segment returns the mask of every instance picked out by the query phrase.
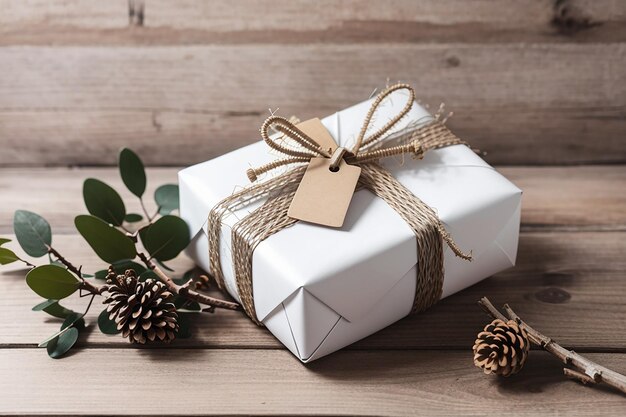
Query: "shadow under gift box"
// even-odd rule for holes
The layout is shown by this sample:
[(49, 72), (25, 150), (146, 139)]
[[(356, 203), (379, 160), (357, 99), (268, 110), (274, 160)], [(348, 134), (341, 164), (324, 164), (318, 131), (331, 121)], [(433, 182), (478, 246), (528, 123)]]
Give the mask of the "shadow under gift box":
[[(273, 235), (258, 245), (253, 256), (253, 296), (258, 319), (301, 361), (308, 362), (338, 350), (387, 326), (409, 314), (413, 304), (416, 281), (417, 241), (411, 229), (392, 208), (367, 190), (360, 190), (354, 194), (343, 226), (338, 229), (300, 222)], [(463, 144), (426, 152), (422, 160), (391, 158), (380, 161), (405, 187), (436, 211), (448, 231), (463, 251), (472, 251), (474, 259), (471, 263), (457, 258), (444, 243), (445, 275), (442, 298), (461, 290), (491, 275), (514, 265), (517, 251), (520, 217), (521, 191)], [(200, 267), (209, 270), (208, 241), (206, 230), (209, 210), (221, 200), (249, 184), (245, 169), (258, 166), (280, 157), (263, 142), (258, 142), (217, 158), (179, 171), (181, 217), (188, 222), (192, 235), (188, 253)], [(369, 100), (323, 119), (323, 123), (341, 147), (354, 143), (372, 101)], [(220, 255), (227, 291), (239, 301), (231, 260), (231, 229), (236, 222), (261, 205), (263, 200), (224, 216), (220, 241)], [(401, 110), (406, 102), (406, 92), (399, 91), (392, 94), (379, 109), (371, 131), (375, 131)], [(400, 129), (412, 121), (427, 121), (429, 113), (415, 102), (409, 114), (395, 129)], [(275, 172), (258, 179), (264, 181)]]

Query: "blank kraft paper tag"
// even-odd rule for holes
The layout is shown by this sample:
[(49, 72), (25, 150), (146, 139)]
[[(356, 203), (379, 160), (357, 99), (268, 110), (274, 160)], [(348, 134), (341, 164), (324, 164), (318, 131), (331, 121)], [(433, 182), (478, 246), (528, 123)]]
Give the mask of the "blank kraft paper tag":
[(312, 158), (295, 194), (288, 211), (288, 215), (293, 218), (317, 224), (334, 227), (341, 227), (343, 223), (361, 172), (361, 167), (350, 165), (342, 160), (338, 171), (334, 172), (330, 170), (330, 158), (318, 157), (320, 158)]

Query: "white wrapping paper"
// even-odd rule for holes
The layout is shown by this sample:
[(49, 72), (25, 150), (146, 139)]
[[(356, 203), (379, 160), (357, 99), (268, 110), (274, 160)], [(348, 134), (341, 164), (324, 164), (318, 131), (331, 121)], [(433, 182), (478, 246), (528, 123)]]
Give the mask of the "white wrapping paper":
[[(273, 334), (303, 362), (315, 360), (382, 329), (408, 314), (412, 306), (415, 286), (416, 242), (414, 234), (396, 212), (365, 189), (355, 193), (343, 227), (337, 229), (299, 222), (258, 244), (253, 257), (253, 291), (257, 316)], [(517, 250), (520, 216), (521, 191), (464, 145), (457, 145), (427, 152), (423, 160), (390, 158), (381, 162), (402, 184), (436, 211), (448, 231), (463, 251), (472, 250), (474, 260), (470, 263), (458, 258), (444, 245), (445, 276), (442, 297), (448, 296), (514, 264)], [(209, 270), (206, 225), (209, 210), (221, 200), (248, 183), (246, 168), (259, 166), (278, 157), (262, 142), (258, 142), (212, 160), (182, 170), (179, 174), (181, 215), (189, 224), (193, 239), (187, 253), (203, 268)], [(321, 120), (340, 146), (348, 146), (354, 142), (372, 101), (367, 101)], [(226, 216), (222, 229), (220, 255), (227, 289), (234, 298), (239, 299), (233, 274), (230, 254), (231, 226), (258, 206), (260, 202)], [(405, 91), (397, 91), (380, 107), (372, 131), (383, 125), (401, 109), (406, 101)], [(428, 119), (429, 113), (415, 103), (408, 116), (395, 129), (401, 128), (412, 121)]]

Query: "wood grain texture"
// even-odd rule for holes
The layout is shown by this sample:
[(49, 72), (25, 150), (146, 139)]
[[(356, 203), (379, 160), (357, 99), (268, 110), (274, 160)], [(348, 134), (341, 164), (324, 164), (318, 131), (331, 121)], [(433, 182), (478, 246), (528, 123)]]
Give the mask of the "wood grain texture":
[(165, 0), (148, 0), (141, 11), (142, 19), (135, 19), (140, 8), (125, 0), (98, 2), (75, 0), (56, 1), (32, 0), (19, 2), (4, 0), (0, 2), (3, 13), (0, 17), (0, 45), (42, 45), (133, 44), (264, 43), (433, 42), (517, 42), (521, 41), (564, 42), (574, 40), (578, 42), (612, 42), (626, 40), (626, 4), (613, 0), (498, 0), (465, 1), (461, 0), (429, 0), (417, 2), (404, 0), (374, 1), (353, 0), (338, 2), (327, 0), (313, 2), (278, 0), (271, 1), (237, 0), (224, 3), (188, 0), (173, 2)]
[[(196, 350), (145, 350), (87, 349), (60, 361), (50, 360), (41, 350), (3, 349), (0, 358), (0, 372), (11, 377), (0, 379), (0, 390), (3, 394), (0, 413), (48, 414), (181, 415), (338, 415), (431, 416), (459, 414), (476, 416), (502, 414), (514, 416), (565, 415), (572, 416), (621, 415), (624, 410), (624, 398), (607, 390), (588, 388), (564, 378), (559, 363), (542, 352), (532, 352), (522, 375), (514, 378), (485, 377), (471, 365), (471, 352), (408, 351), (404, 352), (340, 352), (305, 366), (284, 351)], [(593, 354), (592, 359), (624, 372), (626, 354)], [(201, 392), (191, 388), (192, 382)]]
[[(206, 160), (259, 139), (258, 128), (272, 107), (283, 115), (324, 116), (363, 100), (388, 79), (411, 82), (424, 103), (435, 107), (443, 100), (455, 114), (448, 124), (458, 135), (486, 153), (486, 159), (524, 190), (518, 265), (442, 301), (423, 314), (411, 316), (339, 352), (303, 366), (271, 334), (237, 312), (221, 311), (192, 320), (193, 337), (164, 348), (135, 348), (117, 336), (104, 336), (94, 326), (101, 305), (96, 301), (75, 350), (61, 361), (51, 360), (36, 344), (59, 328), (60, 321), (29, 309), (42, 300), (27, 288), (20, 265), (0, 266), (0, 414), (99, 415), (511, 415), (625, 415), (624, 398), (608, 390), (584, 387), (563, 377), (560, 364), (536, 349), (519, 377), (504, 379), (485, 377), (472, 365), (470, 348), (477, 332), (489, 320), (475, 304), (485, 294), (497, 305), (508, 301), (525, 320), (565, 346), (583, 352), (604, 365), (626, 374), (625, 296), (626, 292), (626, 193), (626, 2), (615, 0), (403, 0), (376, 1), (234, 0), (224, 2), (189, 0), (107, 0), (0, 0), (0, 235), (12, 237), (12, 214), (18, 207), (39, 212), (52, 223), (54, 246), (90, 272), (104, 267), (73, 228), (73, 216), (86, 212), (80, 195), (86, 177), (102, 178), (120, 191), (130, 212), (140, 211), (138, 201), (125, 190), (115, 168), (66, 168), (70, 166), (112, 166), (120, 146), (132, 146), (149, 165), (172, 166), (149, 170), (148, 208), (156, 209), (150, 198), (157, 185), (175, 181), (178, 167)], [(80, 312), (88, 300), (74, 297), (62, 303)], [(182, 256), (171, 265), (180, 273), (193, 265)]]
[(411, 82), (423, 102), (437, 105), (444, 100), (455, 113), (449, 124), (459, 136), (487, 152), (487, 161), (502, 164), (566, 164), (626, 161), (624, 141), (626, 90), (618, 87), (626, 84), (626, 44), (476, 44), (263, 45), (156, 47), (0, 47), (0, 132), (0, 165), (23, 165), (112, 164), (118, 147), (131, 146), (144, 155), (148, 164), (184, 165), (203, 160), (258, 140), (258, 128), (268, 113), (267, 109), (280, 107), (280, 115), (296, 114), (302, 119), (327, 115), (368, 98), (375, 86), (381, 87), (387, 78)]
[[(517, 267), (501, 273), (444, 300), (423, 314), (411, 316), (354, 345), (349, 349), (425, 349), (429, 348), (466, 349), (472, 345), (475, 335), (489, 320), (475, 303), (483, 296), (488, 296), (495, 304), (509, 302), (527, 322), (571, 349), (587, 351), (613, 351), (626, 352), (626, 332), (618, 331), (626, 320), (624, 304), (626, 281), (621, 278), (626, 267), (624, 232), (549, 232), (545, 233), (523, 233), (521, 237)], [(58, 329), (61, 322), (40, 312), (33, 312), (29, 309), (42, 300), (25, 285), (23, 271), (16, 265), (2, 267), (3, 296), (0, 300), (0, 315), (3, 319), (0, 346), (34, 346)], [(257, 327), (241, 313), (219, 311), (213, 315), (203, 315), (194, 320), (194, 338), (175, 341), (174, 347), (225, 348), (283, 348), (267, 330)], [(107, 267), (77, 235), (65, 236), (54, 237), (54, 247), (89, 273)], [(119, 336), (105, 336), (93, 327), (81, 345), (88, 347), (100, 346), (131, 347)], [(88, 300), (73, 297), (62, 302), (77, 311), (83, 311)], [(180, 274), (193, 264), (187, 258), (181, 258), (174, 265)], [(97, 301), (88, 317), (93, 326), (102, 308)], [(577, 326), (569, 325), (574, 316)], [(15, 241), (7, 246), (16, 248)]]
[[(626, 185), (626, 166), (585, 166), (581, 167), (497, 167), (499, 171), (524, 191), (522, 218), (522, 229), (527, 230), (535, 229), (626, 230), (626, 195), (622, 192)], [(90, 177), (101, 179), (115, 188), (122, 196), (129, 212), (141, 212), (138, 200), (125, 189), (116, 168), (2, 168), (0, 172), (0, 190), (4, 200), (0, 208), (0, 233), (12, 233), (12, 221), (14, 210), (27, 209), (41, 214), (50, 222), (56, 234), (75, 233), (73, 222), (75, 216), (86, 212), (82, 198), (82, 185), (84, 180)], [(145, 195), (146, 204), (151, 214), (156, 208), (152, 200), (153, 190), (164, 183), (177, 183), (177, 168), (150, 168), (148, 172), (148, 188)]]

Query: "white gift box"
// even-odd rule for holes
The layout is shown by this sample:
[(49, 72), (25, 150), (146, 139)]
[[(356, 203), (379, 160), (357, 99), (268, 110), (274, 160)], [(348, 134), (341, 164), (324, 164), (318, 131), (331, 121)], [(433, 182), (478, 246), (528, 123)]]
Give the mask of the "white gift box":
[[(366, 189), (355, 192), (342, 228), (332, 228), (300, 222), (271, 236), (258, 245), (253, 256), (253, 294), (257, 317), (301, 361), (308, 362), (324, 356), (378, 331), (409, 314), (413, 303), (416, 281), (417, 244), (414, 233), (394, 210)], [(442, 298), (450, 295), (515, 264), (520, 221), (521, 191), (466, 146), (456, 145), (427, 152), (422, 160), (391, 158), (380, 161), (400, 182), (435, 211), (459, 247), (466, 252), (472, 251), (474, 261), (468, 262), (458, 258), (444, 245), (445, 275)], [(206, 229), (209, 211), (221, 200), (250, 183), (245, 169), (262, 165), (280, 157), (261, 141), (206, 162), (179, 171), (181, 217), (188, 222), (193, 237), (187, 253), (201, 267), (209, 271), (208, 241)], [(371, 104), (370, 100), (324, 118), (322, 122), (340, 146), (348, 146), (354, 142)], [(259, 202), (226, 215), (222, 225), (220, 256), (227, 291), (239, 301), (232, 265), (230, 249), (232, 225), (260, 206)], [(372, 131), (383, 125), (404, 107), (406, 92), (396, 91), (378, 109)], [(400, 129), (413, 121), (426, 121), (431, 115), (415, 102), (409, 114), (394, 130)], [(259, 182), (281, 172), (265, 174)]]

